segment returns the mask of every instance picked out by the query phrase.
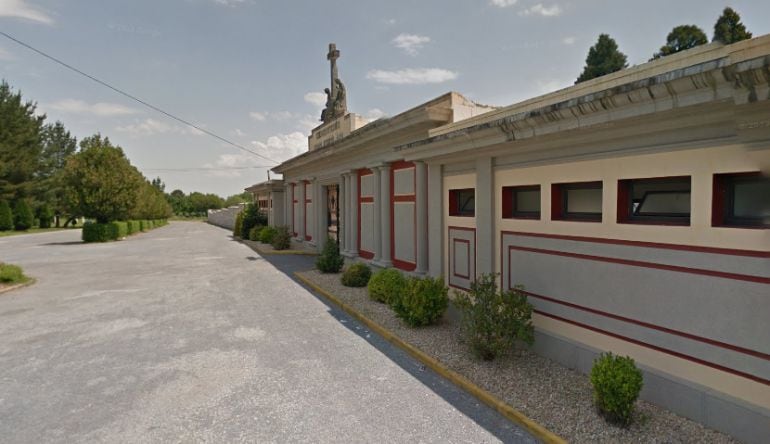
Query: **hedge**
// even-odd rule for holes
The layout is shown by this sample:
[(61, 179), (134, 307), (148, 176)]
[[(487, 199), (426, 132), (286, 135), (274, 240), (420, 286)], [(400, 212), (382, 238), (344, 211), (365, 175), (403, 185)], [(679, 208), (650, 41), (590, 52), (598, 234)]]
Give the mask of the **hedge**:
[(86, 222), (83, 227), (82, 238), (84, 242), (105, 242), (120, 239), (142, 231), (147, 231), (156, 227), (165, 226), (168, 222), (164, 219), (157, 220), (125, 221), (115, 221), (101, 224), (93, 222)]

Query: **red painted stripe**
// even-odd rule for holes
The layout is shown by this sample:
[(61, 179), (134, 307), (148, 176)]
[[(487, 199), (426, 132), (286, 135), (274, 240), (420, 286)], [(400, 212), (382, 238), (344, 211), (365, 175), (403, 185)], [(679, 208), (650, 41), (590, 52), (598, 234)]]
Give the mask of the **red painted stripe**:
[(366, 259), (373, 259), (374, 257), (374, 253), (363, 250), (359, 250), (359, 256)]
[(395, 258), (393, 258), (392, 261), (393, 265), (397, 268), (406, 271), (412, 271), (416, 269), (416, 265), (417, 264), (406, 261)]
[(660, 243), (615, 239), (564, 235), (544, 233), (523, 232), (509, 231), (501, 231), (501, 233), (519, 236), (533, 237), (598, 243), (650, 248), (667, 249), (674, 250), (738, 256), (766, 258), (770, 258), (770, 251), (730, 249), (689, 245)]
[(361, 196), (359, 200), (360, 203), (372, 203), (374, 202), (374, 198), (370, 196)]
[[(458, 277), (464, 279), (470, 279), (470, 272), (471, 268), (470, 259), (471, 250), (470, 245), (471, 244), (469, 240), (463, 239), (454, 238), (452, 246), (453, 247), (452, 254), (455, 259), (453, 262), (453, 268), (452, 272), (454, 277)], [(456, 270), (457, 261), (456, 263), (456, 244), (459, 243), (467, 244), (468, 252), (467, 261), (468, 275), (460, 275)]]
[[(447, 228), (447, 245), (449, 245), (454, 238), (452, 238), (452, 230), (465, 231), (473, 233), (473, 246), (472, 250), (473, 258), (473, 274), (475, 274), (477, 264), (476, 243), (476, 228), (465, 227), (449, 226)], [(467, 291), (471, 288), (467, 288), (452, 284), (450, 277), (448, 284), (451, 287)], [(449, 258), (449, 267), (453, 269), (454, 259), (454, 255), (450, 253)]]
[(412, 168), (415, 166), (413, 162), (411, 162), (400, 160), (401, 161), (396, 161), (391, 163), (391, 168), (392, 170), (396, 170)]
[(511, 249), (530, 252), (588, 260), (640, 267), (693, 274), (715, 277), (766, 284), (770, 284), (770, 278), (758, 276), (724, 272), (671, 265), (632, 260), (623, 259), (567, 252), (520, 246), (509, 246), (509, 251)]
[(657, 351), (699, 364), (732, 374), (738, 376), (766, 385), (770, 386), (770, 380), (766, 379), (747, 373), (694, 357), (689, 355), (650, 344), (589, 325), (536, 309), (535, 312), (541, 315), (584, 328), (599, 333), (619, 339)]
[(416, 199), (415, 195), (396, 195), (392, 197), (392, 198), (394, 202), (414, 202), (417, 200)]
[(651, 329), (678, 336), (710, 345), (753, 356), (761, 359), (770, 361), (770, 354), (763, 353), (758, 351), (703, 337), (638, 320), (595, 309), (550, 297), (526, 291), (521, 291), (529, 296), (590, 313), (645, 327)]

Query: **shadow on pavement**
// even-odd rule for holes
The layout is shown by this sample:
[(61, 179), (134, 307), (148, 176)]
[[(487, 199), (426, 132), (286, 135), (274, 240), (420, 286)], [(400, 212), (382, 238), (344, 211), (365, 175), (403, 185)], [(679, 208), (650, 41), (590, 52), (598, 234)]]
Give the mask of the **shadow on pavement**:
[[(265, 255), (260, 257), (307, 290), (327, 307), (330, 315), (352, 332), (365, 340), (384, 355), (469, 418), (505, 443), (532, 443), (538, 441), (521, 428), (471, 395), (434, 372), (399, 348), (391, 344), (376, 333), (371, 331), (363, 325), (300, 281), (294, 276), (294, 272), (313, 269), (316, 258), (311, 256), (295, 255)], [(246, 260), (257, 260), (250, 256)], [(238, 240), (231, 237), (234, 242)]]

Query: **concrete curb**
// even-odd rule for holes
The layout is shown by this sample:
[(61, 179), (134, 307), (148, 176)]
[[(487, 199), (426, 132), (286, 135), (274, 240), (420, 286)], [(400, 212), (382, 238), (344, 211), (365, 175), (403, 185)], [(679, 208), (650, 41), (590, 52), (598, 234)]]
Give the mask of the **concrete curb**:
[(37, 280), (33, 278), (28, 278), (30, 279), (26, 282), (22, 283), (3, 288), (0, 288), (0, 294), (2, 294), (8, 292), (34, 284)]
[(313, 290), (323, 296), (391, 343), (402, 349), (431, 369), (494, 409), (511, 421), (519, 425), (525, 429), (532, 435), (545, 443), (552, 444), (566, 444), (565, 440), (534, 421), (460, 374), (444, 366), (441, 362), (401, 339), (396, 335), (360, 313), (330, 293), (297, 272), (294, 272), (294, 276)]

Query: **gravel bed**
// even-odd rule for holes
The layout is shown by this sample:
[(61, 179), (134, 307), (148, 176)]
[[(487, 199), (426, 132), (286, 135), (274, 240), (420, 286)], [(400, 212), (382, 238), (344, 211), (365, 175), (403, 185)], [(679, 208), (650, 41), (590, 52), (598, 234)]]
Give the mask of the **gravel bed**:
[(509, 355), (491, 362), (475, 359), (461, 339), (458, 322), (447, 314), (437, 325), (420, 328), (411, 328), (402, 323), (387, 306), (369, 299), (366, 289), (345, 287), (340, 282), (340, 274), (325, 274), (312, 270), (301, 274), (369, 318), (391, 331), (402, 339), (434, 357), (453, 370), (458, 372), (553, 432), (571, 442), (707, 443), (730, 443), (738, 442), (726, 435), (644, 401), (637, 401), (634, 423), (626, 429), (607, 424), (595, 411), (592, 401), (592, 387), (587, 376), (534, 353), (523, 346), (512, 351)]

